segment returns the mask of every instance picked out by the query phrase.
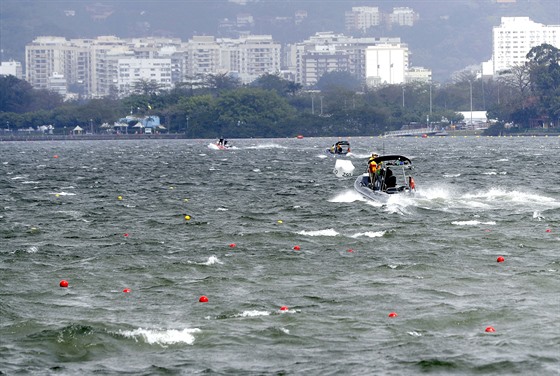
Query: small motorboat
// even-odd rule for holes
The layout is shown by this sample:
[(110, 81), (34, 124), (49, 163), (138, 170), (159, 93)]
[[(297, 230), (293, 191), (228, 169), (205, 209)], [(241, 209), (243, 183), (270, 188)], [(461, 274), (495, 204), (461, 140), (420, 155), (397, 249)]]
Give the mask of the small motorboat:
[(409, 158), (399, 155), (388, 155), (384, 156), (378, 156), (369, 160), (375, 162), (377, 168), (375, 172), (371, 172), (368, 165), (368, 171), (357, 178), (354, 184), (354, 189), (363, 196), (370, 199), (380, 201), (386, 201), (391, 195), (400, 194), (412, 194), (415, 190), (415, 183), (411, 173), (413, 167), (412, 162)]
[(213, 145), (215, 145), (217, 149), (224, 150), (228, 149), (232, 146), (228, 144), (228, 140), (223, 138), (221, 138)]
[(331, 148), (326, 149), (326, 152), (336, 156), (337, 155), (345, 155), (349, 153), (350, 151), (350, 143), (347, 141), (338, 141), (330, 147)]

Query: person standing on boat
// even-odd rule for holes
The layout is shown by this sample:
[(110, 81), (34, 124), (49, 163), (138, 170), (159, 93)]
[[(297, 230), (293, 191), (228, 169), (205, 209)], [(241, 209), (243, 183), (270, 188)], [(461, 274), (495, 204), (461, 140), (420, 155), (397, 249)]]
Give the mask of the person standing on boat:
[(368, 171), (370, 179), (371, 188), (373, 189), (375, 188), (376, 178), (377, 172), (380, 167), (375, 160), (378, 156), (378, 154), (374, 153), (372, 153), (372, 154), (368, 161)]

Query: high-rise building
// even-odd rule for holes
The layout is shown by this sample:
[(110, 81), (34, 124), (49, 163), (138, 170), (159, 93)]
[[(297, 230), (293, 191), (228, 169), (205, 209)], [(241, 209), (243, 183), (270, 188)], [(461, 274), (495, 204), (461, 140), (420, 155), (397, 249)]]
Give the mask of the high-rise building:
[(528, 17), (502, 17), (500, 25), (493, 28), (493, 74), (497, 74), (512, 67), (523, 65), (527, 60), (526, 55), (531, 49), (544, 43), (560, 48), (560, 25), (544, 25), (533, 21)]
[[(369, 62), (368, 49), (379, 45), (390, 46), (399, 46), (394, 48), (404, 49), (407, 62), (400, 65), (408, 67), (408, 50), (405, 44), (400, 43), (400, 38), (356, 38), (330, 32), (319, 32), (307, 40), (289, 47), (289, 51), (286, 55), (289, 59), (286, 65), (295, 71), (296, 82), (308, 87), (316, 84), (324, 73), (338, 71), (346, 71), (365, 83), (370, 75), (367, 71)], [(394, 71), (396, 80), (396, 65)]]
[(415, 13), (413, 9), (406, 7), (395, 7), (392, 12), (388, 17), (390, 24), (397, 24), (401, 26), (413, 26), (415, 22), (420, 16), (416, 13)]
[(401, 84), (405, 83), (405, 74), (408, 70), (408, 48), (405, 44), (399, 43), (385, 43), (367, 47), (366, 52), (366, 80), (368, 86), (375, 86), (387, 84)]
[(129, 90), (134, 86), (134, 80), (155, 80), (162, 88), (169, 89), (176, 83), (185, 81), (189, 78), (210, 74), (231, 73), (239, 77), (242, 83), (249, 83), (265, 73), (275, 73), (281, 70), (281, 45), (277, 43), (268, 35), (249, 35), (235, 39), (216, 39), (210, 36), (194, 37), (185, 44), (178, 39), (156, 38), (143, 38), (121, 39), (111, 36), (92, 39), (78, 39), (68, 40), (58, 37), (39, 37), (26, 47), (26, 63), (27, 79), (34, 87), (46, 89), (54, 72), (64, 77), (70, 90), (89, 97), (101, 97), (114, 94), (127, 95)]
[(352, 11), (345, 11), (345, 26), (348, 31), (357, 30), (364, 32), (371, 27), (380, 25), (381, 21), (382, 15), (378, 7), (359, 6), (361, 7), (352, 7)]

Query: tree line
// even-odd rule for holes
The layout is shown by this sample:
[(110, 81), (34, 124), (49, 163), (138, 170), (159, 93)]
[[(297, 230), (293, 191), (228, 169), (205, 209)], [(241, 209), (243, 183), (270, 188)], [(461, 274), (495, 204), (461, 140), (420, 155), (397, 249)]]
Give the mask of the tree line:
[(486, 110), (490, 118), (498, 121), (488, 132), (503, 132), (506, 124), (514, 124), (513, 130), (520, 131), (536, 125), (560, 125), (560, 50), (550, 45), (544, 44), (533, 49), (527, 54), (528, 62), (523, 66), (516, 67), (494, 78), (477, 78), (471, 74), (465, 74), (452, 83), (440, 84), (419, 82), (368, 88), (348, 72), (331, 72), (323, 75), (313, 90), (304, 90), (300, 85), (273, 74), (265, 74), (249, 85), (241, 85), (237, 79), (227, 74), (217, 74), (190, 78), (168, 91), (163, 91), (155, 82), (145, 81), (137, 82), (131, 95), (124, 98), (78, 99), (64, 102), (61, 96), (50, 91), (33, 89), (28, 82), (9, 76), (0, 77), (0, 129), (11, 131), (50, 124), (55, 127), (55, 133), (62, 133), (78, 125), (98, 132), (102, 123), (111, 124), (129, 114), (136, 116), (159, 116), (169, 133), (185, 133), (190, 138), (243, 137), (290, 137), (300, 134), (308, 136), (357, 136), (378, 135), (411, 123), (444, 125), (461, 121), (463, 117), (456, 111)]

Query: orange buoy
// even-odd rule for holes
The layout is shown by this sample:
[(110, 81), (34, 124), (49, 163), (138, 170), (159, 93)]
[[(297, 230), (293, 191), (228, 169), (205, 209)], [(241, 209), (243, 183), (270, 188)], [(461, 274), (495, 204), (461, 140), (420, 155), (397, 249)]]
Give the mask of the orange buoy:
[(495, 328), (491, 326), (488, 326), (485, 330), (485, 332), (487, 332), (491, 333), (495, 332)]
[(60, 287), (67, 288), (69, 285), (68, 281), (66, 280), (61, 280), (59, 284)]
[(131, 289), (129, 288), (125, 288), (124, 290), (123, 288), (123, 293), (130, 293), (131, 291)]
[(286, 306), (281, 306), (280, 309), (280, 311), (288, 311), (288, 307)]
[(399, 315), (395, 312), (390, 312), (388, 316), (391, 318), (397, 317)]
[(207, 297), (203, 295), (203, 297), (202, 295), (199, 299), (199, 302), (204, 303), (208, 302), (209, 301)]
[(301, 249), (299, 245), (295, 245), (293, 248), (294, 250), (299, 251)]
[(500, 263), (505, 261), (505, 258), (503, 256), (499, 256), (498, 258), (497, 256), (497, 262)]

